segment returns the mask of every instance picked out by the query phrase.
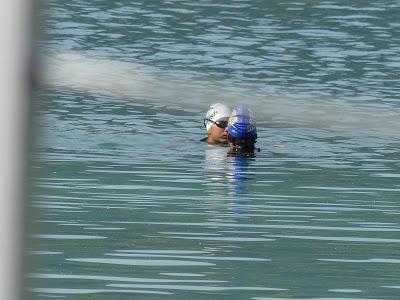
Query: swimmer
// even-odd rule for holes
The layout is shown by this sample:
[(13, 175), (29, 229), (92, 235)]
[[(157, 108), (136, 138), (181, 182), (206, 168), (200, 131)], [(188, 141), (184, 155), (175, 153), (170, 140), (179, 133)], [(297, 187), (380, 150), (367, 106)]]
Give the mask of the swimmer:
[(230, 109), (225, 105), (220, 103), (216, 103), (211, 105), (208, 111), (204, 120), (204, 126), (206, 127), (208, 136), (201, 140), (207, 142), (208, 144), (219, 145), (227, 145), (227, 129), (228, 119), (231, 113)]
[(241, 104), (236, 106), (231, 115), (229, 119), (227, 128), (229, 149), (228, 156), (253, 157), (255, 156), (255, 150), (260, 152), (260, 149), (256, 148), (255, 145), (257, 137), (256, 124), (254, 114), (247, 108)]

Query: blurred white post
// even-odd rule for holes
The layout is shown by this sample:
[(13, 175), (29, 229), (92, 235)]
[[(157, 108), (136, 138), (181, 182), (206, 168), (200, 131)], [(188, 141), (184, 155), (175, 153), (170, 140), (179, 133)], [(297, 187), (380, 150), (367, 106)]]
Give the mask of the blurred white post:
[(8, 300), (21, 299), (22, 253), (23, 252), (21, 238), (23, 231), (22, 217), (23, 209), (23, 199), (25, 191), (25, 185), (24, 170), (26, 166), (25, 154), (27, 143), (27, 128), (29, 100), (29, 91), (27, 83), (27, 70), (32, 42), (31, 32), (32, 20), (32, 1), (13, 0), (0, 1), (0, 140), (0, 229), (0, 287), (1, 299)]

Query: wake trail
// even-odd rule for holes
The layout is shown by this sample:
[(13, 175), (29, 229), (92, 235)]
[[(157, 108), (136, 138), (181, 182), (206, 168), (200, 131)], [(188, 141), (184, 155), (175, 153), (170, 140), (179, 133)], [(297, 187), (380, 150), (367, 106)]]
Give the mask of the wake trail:
[(94, 57), (76, 52), (66, 52), (51, 57), (45, 72), (45, 82), (50, 85), (79, 90), (91, 93), (102, 93), (130, 101), (173, 104), (185, 108), (194, 108), (204, 112), (211, 103), (220, 102), (226, 103), (232, 107), (238, 103), (246, 104), (256, 113), (257, 121), (291, 127), (300, 126), (328, 129), (350, 134), (361, 133), (398, 139), (400, 135), (400, 109), (387, 105), (375, 103), (361, 104), (326, 96), (319, 97), (301, 94), (290, 94), (279, 91), (273, 87), (266, 87), (259, 84), (249, 85), (228, 83), (224, 81), (211, 78), (200, 78), (194, 79), (186, 75), (177, 73), (173, 74), (136, 63), (120, 61), (113, 59)]

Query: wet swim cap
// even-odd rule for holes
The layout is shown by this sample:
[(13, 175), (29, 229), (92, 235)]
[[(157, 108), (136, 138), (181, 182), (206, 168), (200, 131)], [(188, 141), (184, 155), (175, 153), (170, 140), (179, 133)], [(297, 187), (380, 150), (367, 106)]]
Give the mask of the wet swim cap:
[(205, 124), (207, 131), (209, 131), (209, 130), (213, 124), (213, 122), (215, 122), (222, 118), (229, 118), (231, 111), (227, 106), (221, 103), (216, 103), (211, 105), (206, 115), (204, 124)]
[(247, 108), (244, 105), (240, 104), (233, 110), (232, 114), (229, 119), (228, 124), (228, 135), (236, 138), (243, 139), (250, 139), (256, 137), (257, 132), (256, 131), (256, 124), (254, 114)]

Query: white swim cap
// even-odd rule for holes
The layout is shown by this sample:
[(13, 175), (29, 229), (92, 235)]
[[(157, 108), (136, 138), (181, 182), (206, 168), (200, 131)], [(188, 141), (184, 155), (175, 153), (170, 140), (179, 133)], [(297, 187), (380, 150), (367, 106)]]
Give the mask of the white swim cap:
[(216, 103), (211, 105), (209, 110), (208, 111), (204, 120), (204, 123), (208, 132), (214, 122), (222, 118), (229, 118), (231, 111), (227, 106), (221, 103)]

